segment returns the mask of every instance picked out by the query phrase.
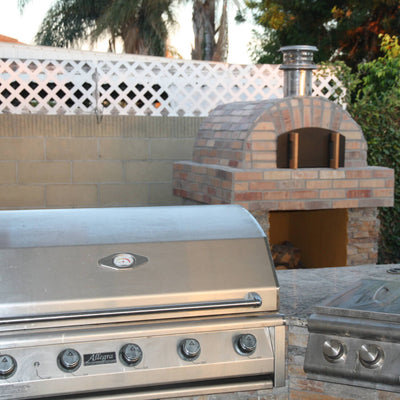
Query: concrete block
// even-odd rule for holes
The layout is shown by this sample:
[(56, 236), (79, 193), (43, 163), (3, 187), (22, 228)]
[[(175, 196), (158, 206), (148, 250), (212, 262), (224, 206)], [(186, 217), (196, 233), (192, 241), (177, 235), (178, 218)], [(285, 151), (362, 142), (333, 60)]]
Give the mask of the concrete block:
[(107, 138), (99, 139), (99, 157), (103, 159), (110, 160), (145, 160), (149, 158), (149, 139), (143, 139)]
[(6, 138), (2, 137), (4, 138), (0, 138), (0, 160), (44, 160), (44, 142), (43, 138)]
[(49, 160), (94, 160), (98, 159), (97, 143), (97, 139), (91, 138), (46, 138), (46, 158)]
[(179, 205), (183, 204), (183, 198), (179, 197), (173, 195), (172, 183), (153, 183), (149, 185), (149, 205)]
[(67, 184), (69, 185), (60, 184), (58, 185), (46, 185), (46, 207), (88, 207), (97, 205), (97, 185), (79, 185)]
[(23, 208), (43, 208), (45, 205), (45, 193), (44, 186), (40, 185), (0, 185), (0, 208), (14, 209)]
[(99, 185), (99, 201), (101, 206), (127, 206), (148, 205), (148, 197), (149, 189), (148, 184), (138, 183), (133, 184), (105, 184)]
[(7, 161), (3, 162), (4, 161), (0, 162), (0, 184), (11, 183), (15, 183), (16, 181), (16, 165), (17, 163), (13, 161)]
[(151, 159), (164, 160), (191, 160), (194, 143), (194, 138), (192, 139), (150, 139), (150, 155)]
[(73, 183), (122, 183), (124, 179), (123, 178), (123, 163), (120, 161), (73, 161)]
[(127, 182), (164, 182), (172, 180), (173, 170), (173, 161), (130, 161), (125, 163), (125, 174)]
[(26, 184), (35, 183), (71, 183), (71, 163), (66, 161), (32, 161), (22, 162), (24, 161), (18, 163), (18, 183)]

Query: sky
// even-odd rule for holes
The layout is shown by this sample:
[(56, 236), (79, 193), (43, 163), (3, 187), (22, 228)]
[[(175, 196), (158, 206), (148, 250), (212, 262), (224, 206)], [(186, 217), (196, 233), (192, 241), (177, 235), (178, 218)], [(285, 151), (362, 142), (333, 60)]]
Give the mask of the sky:
[[(0, 0), (2, 11), (0, 14), (0, 34), (9, 36), (27, 44), (33, 44), (33, 40), (41, 22), (50, 6), (54, 0), (33, 0), (26, 6), (22, 15), (20, 13), (17, 6), (17, 0)], [(235, 9), (229, 13), (229, 51), (228, 62), (235, 64), (250, 64), (251, 60), (247, 49), (249, 43), (252, 39), (251, 31), (255, 27), (250, 23), (246, 23), (238, 25), (234, 20)], [(172, 46), (176, 48), (183, 59), (190, 59), (191, 50), (193, 42), (193, 35), (191, 19), (192, 17), (191, 4), (185, 6), (181, 6), (178, 11), (178, 20), (179, 24), (171, 36), (170, 42)], [(106, 51), (106, 44), (100, 45), (94, 50)]]

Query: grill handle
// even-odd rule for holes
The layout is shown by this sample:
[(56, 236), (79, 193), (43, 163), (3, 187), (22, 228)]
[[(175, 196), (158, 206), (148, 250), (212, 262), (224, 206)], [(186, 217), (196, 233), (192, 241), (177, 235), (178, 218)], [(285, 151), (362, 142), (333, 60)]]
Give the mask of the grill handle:
[(0, 324), (39, 322), (47, 322), (63, 320), (70, 320), (91, 318), (108, 317), (129, 316), (162, 313), (176, 312), (197, 311), (246, 307), (259, 308), (262, 304), (262, 300), (259, 294), (253, 292), (249, 292), (244, 299), (230, 300), (224, 300), (212, 302), (200, 302), (164, 305), (143, 307), (123, 308), (96, 310), (84, 312), (57, 313), (45, 314), (40, 314), (28, 316), (20, 316), (0, 319)]

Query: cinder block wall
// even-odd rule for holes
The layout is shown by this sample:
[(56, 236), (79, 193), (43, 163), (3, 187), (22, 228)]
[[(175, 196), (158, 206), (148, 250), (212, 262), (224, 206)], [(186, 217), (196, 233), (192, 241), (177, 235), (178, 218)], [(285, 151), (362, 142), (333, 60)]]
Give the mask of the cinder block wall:
[(202, 118), (115, 116), (104, 116), (100, 121), (94, 116), (58, 116), (1, 114), (0, 119), (0, 209), (124, 206), (166, 205), (181, 204), (183, 200), (172, 195), (172, 163), (178, 160), (191, 160), (194, 141)]

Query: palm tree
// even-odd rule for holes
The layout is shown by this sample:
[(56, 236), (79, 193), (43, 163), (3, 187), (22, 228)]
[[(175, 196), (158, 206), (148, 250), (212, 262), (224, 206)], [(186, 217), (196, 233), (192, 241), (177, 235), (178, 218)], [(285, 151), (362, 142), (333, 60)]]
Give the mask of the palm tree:
[[(201, 60), (226, 61), (228, 53), (228, 0), (223, 0), (222, 3), (218, 27), (216, 23), (216, 13), (218, 4), (218, 0), (193, 0), (193, 12), (192, 17), (195, 40), (194, 47), (192, 50), (192, 59)], [(240, 11), (240, 0), (233, 0), (236, 6)], [(218, 34), (218, 40), (216, 38)]]
[[(125, 53), (129, 53), (165, 56), (166, 42), (169, 26), (176, 22), (171, 8), (175, 0), (57, 0), (48, 11), (35, 38), (36, 44), (65, 47), (69, 47), (82, 40), (90, 39), (95, 42), (101, 35), (108, 34), (110, 50), (115, 51), (115, 43), (117, 38), (122, 38)], [(18, 0), (21, 10), (31, 0)]]

